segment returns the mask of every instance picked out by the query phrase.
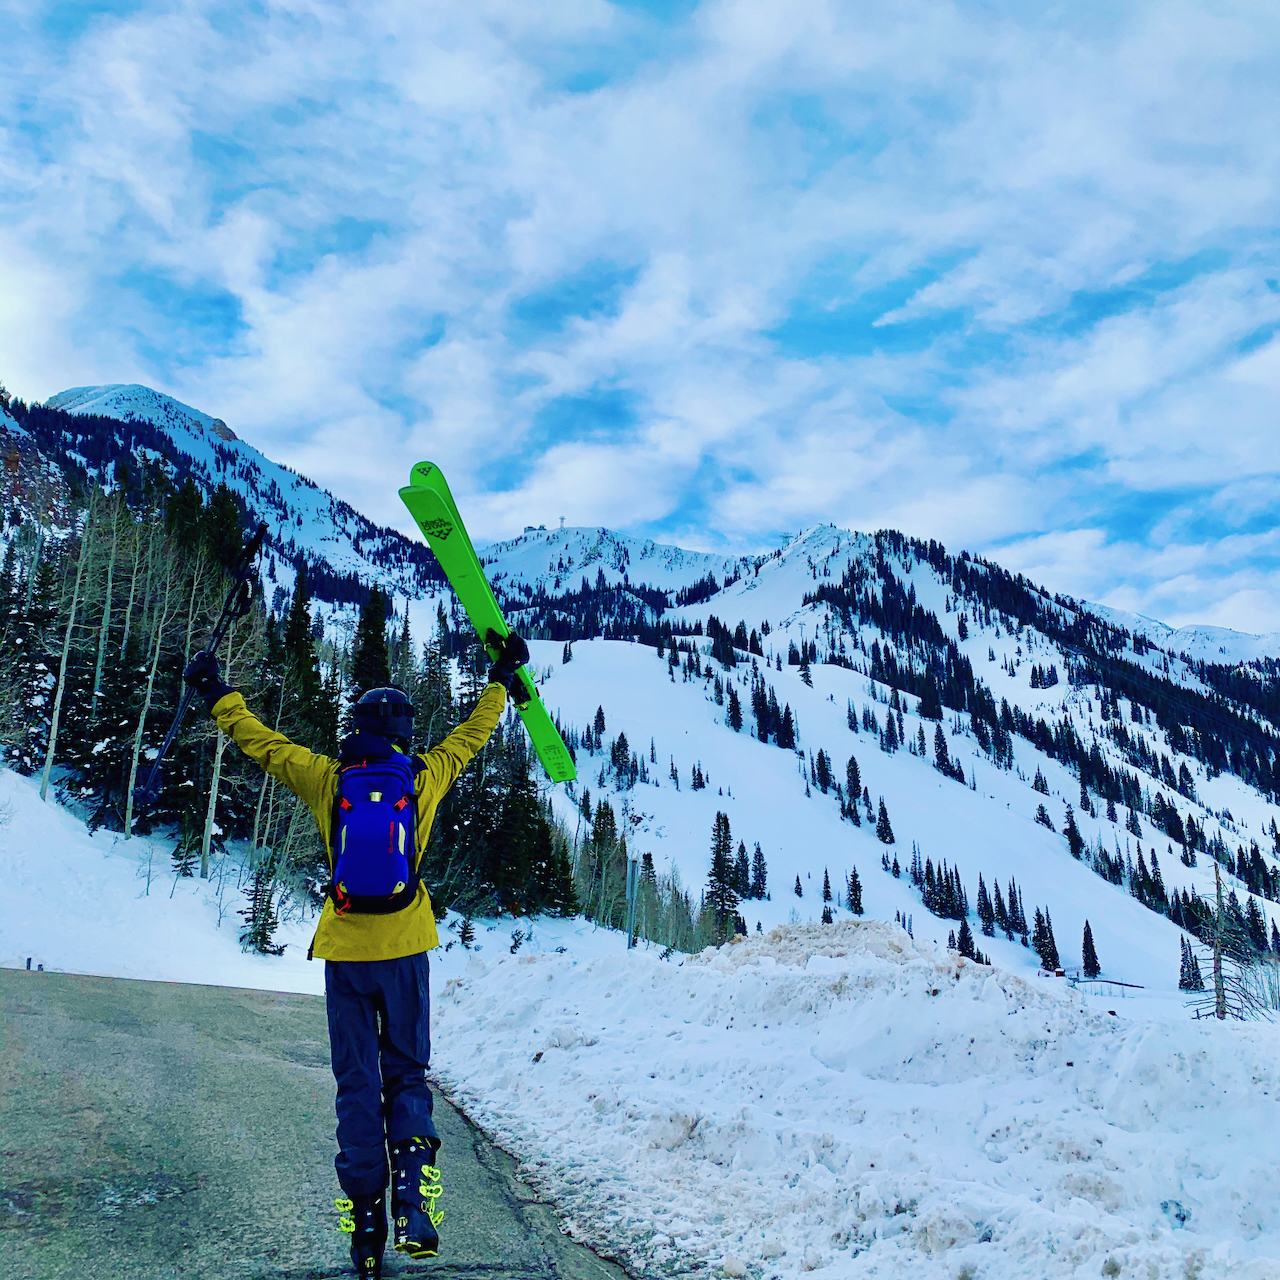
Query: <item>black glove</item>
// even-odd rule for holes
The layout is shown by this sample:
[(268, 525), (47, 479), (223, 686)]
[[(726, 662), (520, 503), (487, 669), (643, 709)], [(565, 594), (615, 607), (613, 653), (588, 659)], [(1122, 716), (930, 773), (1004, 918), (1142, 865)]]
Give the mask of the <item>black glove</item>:
[(184, 682), (191, 687), (202, 699), (210, 713), (217, 701), (234, 690), (222, 679), (219, 661), (213, 653), (202, 651), (195, 656), (183, 672)]
[[(499, 651), (490, 669), (489, 676), (490, 681), (501, 684), (521, 702), (522, 698), (513, 692), (513, 682), (518, 668), (529, 661), (530, 654), (527, 643), (513, 631), (504, 639), (500, 638), (495, 631), (490, 630), (486, 638), (487, 645)], [(518, 694), (523, 695), (527, 692), (521, 687)]]

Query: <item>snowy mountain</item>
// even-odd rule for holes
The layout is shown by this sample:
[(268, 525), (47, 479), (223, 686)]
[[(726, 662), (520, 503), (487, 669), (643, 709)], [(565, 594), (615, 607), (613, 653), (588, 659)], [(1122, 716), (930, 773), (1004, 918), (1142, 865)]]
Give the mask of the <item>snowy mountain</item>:
[(1269, 658), (1280, 658), (1280, 633), (1257, 635), (1206, 625), (1191, 625), (1176, 629), (1156, 620), (1144, 616), (1098, 604), (1086, 604), (1086, 608), (1099, 617), (1135, 635), (1141, 635), (1166, 653), (1186, 656), (1192, 660), (1227, 665), (1250, 663)]
[[(1228, 912), (1271, 976), (1280, 950), (1280, 692), (1264, 638), (1172, 629), (1052, 594), (990, 562), (891, 532), (865, 534), (819, 525), (762, 557), (711, 557), (601, 529), (532, 529), (482, 551), (497, 592), (530, 641), (544, 697), (577, 756), (578, 783), (546, 790), (558, 819), (585, 838), (606, 805), (633, 854), (698, 902), (708, 881), (712, 832), (724, 817), (740, 859), (760, 851), (766, 890), (737, 903), (748, 937), (682, 961), (579, 920), (479, 921), (478, 946), (432, 953), (437, 1067), (471, 1113), (524, 1159), (529, 1173), (587, 1237), (648, 1275), (717, 1267), (727, 1276), (1045, 1277), (1077, 1274), (1235, 1280), (1280, 1274), (1280, 1224), (1270, 1192), (1270, 1118), (1277, 1094), (1275, 1027), (1192, 1022), (1179, 983), (1185, 940), (1205, 936), (1220, 875)], [(0, 922), (0, 963), (35, 956), (50, 968), (318, 990), (321, 972), (302, 958), (312, 925), (297, 910), (277, 937), (291, 945), (283, 958), (243, 957), (232, 924), (241, 849), (230, 848), (207, 884), (170, 878), (171, 834), (123, 842), (59, 810), (52, 828), (31, 781), (0, 773), (0, 826), (10, 894)], [(207, 487), (225, 481), (270, 525), (281, 590), (298, 553), (348, 578), (382, 581), (407, 598), (413, 639), (425, 640), (448, 593), (407, 547), (195, 411), (143, 388), (82, 388), (3, 426), (49, 478), (111, 477), (116, 457), (163, 457)], [(74, 890), (44, 873), (52, 829)], [(1101, 971), (1086, 975), (1086, 922)], [(1060, 962), (1046, 967), (1039, 915)], [(957, 954), (967, 932), (983, 961)]]
[(71, 388), (28, 410), (24, 429), (34, 446), (78, 480), (94, 479), (109, 485), (122, 458), (135, 467), (162, 465), (177, 486), (190, 477), (206, 496), (223, 483), (242, 501), (248, 522), (267, 522), (264, 582), (268, 601), (277, 605), (292, 588), (297, 560), (307, 559), (313, 592), (319, 600), (348, 605), (361, 601), (373, 583), (398, 596), (422, 597), (440, 577), (428, 548), (393, 529), (378, 526), (306, 478), (264, 456), (220, 420), (142, 385), (113, 385)]

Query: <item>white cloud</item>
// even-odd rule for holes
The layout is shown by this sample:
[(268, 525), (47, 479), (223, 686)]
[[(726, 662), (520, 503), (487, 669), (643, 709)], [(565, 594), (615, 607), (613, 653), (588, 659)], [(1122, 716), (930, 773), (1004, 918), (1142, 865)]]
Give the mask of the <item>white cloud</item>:
[[(983, 10), (924, 0), (879, 9), (816, 1), (712, 0), (678, 31), (597, 0), (532, 8), (501, 0), (444, 8), (398, 2), (363, 8), (311, 0), (240, 9), (191, 1), (93, 20), (70, 46), (40, 32), (41, 5), (10, 6), (14, 38), (0, 54), (0, 377), (28, 397), (91, 381), (144, 380), (221, 416), (267, 452), (306, 471), (378, 519), (401, 522), (392, 483), (421, 455), (441, 461), (474, 504), (477, 535), (503, 535), (559, 503), (571, 518), (746, 544), (812, 520), (898, 525), (1036, 565), (1052, 585), (1110, 599), (1123, 592), (1175, 611), (1260, 616), (1266, 587), (1280, 587), (1262, 543), (1231, 541), (1275, 508), (1277, 341), (1242, 355), (1240, 346), (1280, 319), (1276, 238), (1280, 14), (1272, 4), (1149, 3), (1100, 11)], [(636, 268), (615, 309), (528, 338), (508, 329), (510, 303), (602, 261)], [(848, 353), (781, 349), (764, 336), (798, 305), (837, 321), (867, 290), (900, 289)], [(610, 443), (578, 431), (548, 442), (534, 420), (551, 401), (602, 386), (630, 392), (640, 419)], [(196, 319), (137, 292), (150, 274), (234, 297), (246, 327), (192, 363)], [(1106, 319), (1090, 320), (1079, 297), (1128, 285), (1146, 292)], [(1138, 535), (1115, 512), (1146, 495), (1166, 511)], [(1208, 251), (1198, 276), (1153, 293), (1151, 276)], [(367, 246), (343, 250), (333, 237), (343, 218), (371, 224)], [(568, 93), (564, 83), (603, 68), (601, 88)]]

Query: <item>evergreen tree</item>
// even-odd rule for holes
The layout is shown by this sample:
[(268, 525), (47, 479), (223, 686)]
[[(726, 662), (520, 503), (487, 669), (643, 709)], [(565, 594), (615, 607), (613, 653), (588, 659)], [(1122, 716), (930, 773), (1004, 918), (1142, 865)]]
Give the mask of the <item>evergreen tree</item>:
[(728, 700), (727, 723), (734, 732), (740, 731), (743, 724), (743, 717), (741, 704), (734, 684), (730, 683), (728, 691)]
[(1180, 976), (1178, 985), (1181, 990), (1192, 992), (1199, 992), (1205, 989), (1204, 980), (1191, 944), (1185, 936), (1181, 936), (1181, 961)]
[(593, 729), (598, 741), (605, 732), (605, 716), (602, 706), (597, 707), (593, 722)]
[(956, 947), (960, 954), (970, 959), (975, 959), (974, 939), (967, 918), (961, 921)]
[(390, 681), (390, 666), (386, 635), (386, 599), (378, 588), (374, 587), (361, 611), (355, 638), (351, 666), (352, 704), (367, 690), (388, 685)]
[(1084, 839), (1079, 830), (1072, 807), (1067, 803), (1064, 827), (1064, 834), (1072, 857), (1078, 860), (1081, 859), (1085, 843)]
[(803, 891), (799, 875), (797, 874), (794, 887), (794, 894), (799, 898), (803, 898)]
[[(981, 925), (982, 933), (986, 936), (994, 936), (996, 919), (995, 909), (984, 882), (983, 878), (980, 872), (977, 905), (977, 909)], [(998, 896), (999, 890), (997, 885), (996, 891)]]
[(755, 846), (752, 862), (751, 889), (750, 897), (757, 900), (764, 900), (767, 895), (767, 865), (759, 841)]
[(290, 695), (287, 722), (283, 727), (289, 736), (297, 736), (305, 743), (315, 743), (317, 751), (324, 749), (320, 739), (323, 691), (319, 667), (311, 634), (311, 620), (309, 610), (309, 592), (305, 562), (300, 559), (293, 597), (284, 630), (284, 651)]
[(794, 720), (790, 706), (787, 704), (783, 712), (781, 722), (777, 730), (776, 743), (780, 748), (789, 749), (795, 749), (796, 743), (795, 727)]
[[(502, 801), (497, 823), (487, 844), (486, 855), (480, 867), (483, 884), (493, 892), (499, 911), (527, 915), (545, 905), (538, 898), (549, 895), (552, 842), (550, 827), (539, 806), (535, 786), (526, 768), (513, 769)], [(543, 895), (534, 892), (535, 882), (542, 880)]]
[(458, 940), (465, 949), (470, 949), (475, 936), (475, 929), (472, 921), (470, 915), (465, 915), (458, 929)]
[(863, 915), (862, 888), (856, 866), (851, 869), (846, 883), (847, 899), (850, 911), (855, 915), (859, 916)]
[(734, 888), (740, 900), (751, 899), (751, 874), (745, 842), (740, 841), (737, 851), (734, 866)]
[(828, 871), (824, 867), (824, 872), (822, 894), (822, 899), (824, 903), (828, 903), (832, 901), (833, 896), (831, 890)]
[(1011, 927), (1008, 921), (1008, 917), (998, 881), (994, 885), (991, 902), (995, 924), (1006, 933), (1007, 939), (1011, 934)]
[(220, 483), (201, 514), (203, 539), (213, 560), (224, 570), (229, 571), (240, 561), (244, 543), (243, 534), (244, 521), (240, 499), (224, 483)]
[(711, 866), (708, 882), (707, 901), (712, 911), (717, 942), (724, 943), (735, 929), (735, 917), (738, 899), (733, 883), (734, 878), (733, 857), (729, 819), (723, 812), (717, 812), (713, 827)]
[(1053, 823), (1043, 803), (1038, 805), (1035, 816), (1035, 822), (1046, 827), (1051, 831), (1055, 830)]
[(830, 761), (823, 750), (819, 749), (815, 762), (815, 780), (821, 792), (827, 794), (832, 783)]
[(202, 840), (201, 824), (196, 814), (190, 809), (183, 809), (178, 837), (171, 855), (174, 874), (181, 878), (189, 878), (193, 876), (199, 859)]
[(940, 696), (936, 681), (931, 676), (926, 682), (918, 708), (919, 717), (936, 721), (941, 721), (943, 712)]
[(879, 801), (879, 808), (876, 827), (877, 838), (886, 845), (891, 845), (895, 843), (895, 839), (884, 799), (881, 797)]
[(846, 763), (846, 780), (847, 794), (851, 804), (855, 804), (862, 789), (859, 766), (855, 756), (851, 755)]
[(1082, 951), (1082, 968), (1085, 978), (1096, 978), (1100, 972), (1100, 966), (1089, 921), (1086, 919), (1083, 932)]
[(1053, 934), (1051, 921), (1047, 908), (1043, 914), (1037, 906), (1035, 914), (1035, 923), (1032, 936), (1032, 947), (1041, 959), (1042, 967), (1051, 972), (1061, 967), (1059, 956)]

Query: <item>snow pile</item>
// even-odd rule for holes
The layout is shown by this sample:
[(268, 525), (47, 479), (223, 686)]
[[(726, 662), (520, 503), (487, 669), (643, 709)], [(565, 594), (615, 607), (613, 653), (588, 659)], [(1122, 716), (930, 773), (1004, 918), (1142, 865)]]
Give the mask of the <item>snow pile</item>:
[(1082, 1274), (1168, 1279), (1280, 1275), (1280, 1211), (1273, 1194), (1280, 1032), (1277, 1028), (1117, 1018), (1051, 981), (1026, 981), (918, 944), (893, 924), (848, 922), (784, 927), (678, 963), (645, 951), (581, 961), (566, 953), (475, 958), (437, 994), (434, 1066), (475, 1119), (525, 1162), (527, 1175), (568, 1215), (573, 1229), (644, 1275), (712, 1266), (729, 1275), (787, 1277), (818, 1269), (831, 1276), (990, 1277), (1011, 1280)]

